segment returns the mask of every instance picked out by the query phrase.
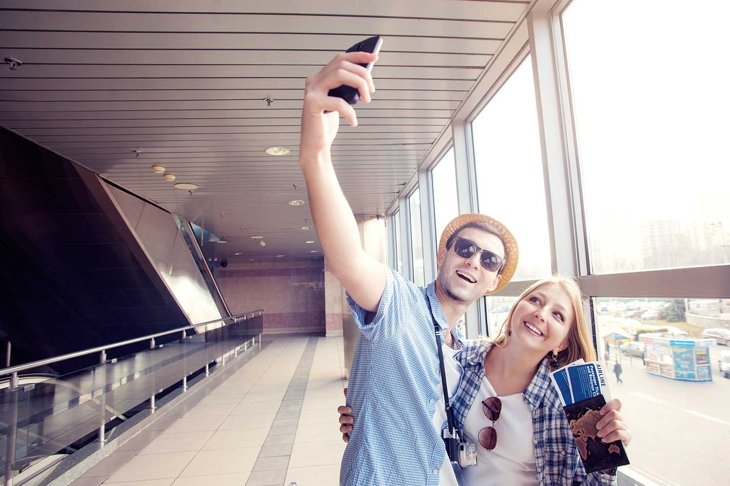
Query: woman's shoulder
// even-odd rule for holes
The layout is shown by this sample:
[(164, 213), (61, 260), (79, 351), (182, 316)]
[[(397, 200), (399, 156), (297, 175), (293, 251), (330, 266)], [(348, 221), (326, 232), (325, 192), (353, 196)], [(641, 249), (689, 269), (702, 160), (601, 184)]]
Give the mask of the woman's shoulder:
[(455, 355), (455, 359), (465, 368), (481, 363), (485, 355), (493, 345), (492, 341), (486, 338), (480, 337), (481, 338), (467, 340), (463, 341), (463, 348)]

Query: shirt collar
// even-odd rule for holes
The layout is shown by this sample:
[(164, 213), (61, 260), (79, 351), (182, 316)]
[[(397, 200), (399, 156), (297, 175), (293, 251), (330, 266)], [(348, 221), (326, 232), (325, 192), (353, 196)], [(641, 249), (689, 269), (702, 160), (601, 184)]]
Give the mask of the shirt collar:
[(545, 397), (549, 387), (553, 386), (549, 377), (550, 368), (548, 359), (546, 356), (540, 364), (536, 373), (532, 380), (523, 394), (533, 410), (539, 406)]
[[(526, 400), (533, 411), (540, 406), (548, 391), (548, 387), (552, 386), (549, 376), (550, 368), (547, 356), (541, 362), (535, 375), (523, 393)], [(475, 345), (465, 347), (461, 355), (457, 356), (465, 371), (470, 368), (475, 369), (479, 374), (480, 380), (484, 375), (483, 358), (495, 344), (490, 341), (482, 341)]]
[(443, 309), (439, 300), (435, 292), (435, 280), (426, 289), (426, 297), (430, 302), (433, 315), (441, 330), (443, 330), (448, 327), (446, 319), (444, 315)]

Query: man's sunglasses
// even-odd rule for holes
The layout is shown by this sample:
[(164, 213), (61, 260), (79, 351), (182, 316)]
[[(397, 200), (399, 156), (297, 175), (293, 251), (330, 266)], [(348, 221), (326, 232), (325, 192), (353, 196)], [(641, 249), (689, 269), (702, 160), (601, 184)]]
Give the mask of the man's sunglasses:
[(499, 272), (505, 263), (503, 259), (491, 251), (482, 249), (470, 240), (460, 237), (456, 237), (453, 245), (454, 251), (459, 257), (467, 259), (471, 258), (476, 253), (481, 252), (480, 259), (481, 266), (488, 271), (493, 272)]
[(490, 397), (483, 401), (482, 402), (482, 411), (488, 420), (492, 421), (492, 426), (488, 426), (480, 430), (478, 437), (479, 444), (487, 450), (490, 451), (496, 447), (497, 439), (497, 433), (494, 427), (494, 423), (499, 419), (502, 406), (501, 400), (497, 397)]

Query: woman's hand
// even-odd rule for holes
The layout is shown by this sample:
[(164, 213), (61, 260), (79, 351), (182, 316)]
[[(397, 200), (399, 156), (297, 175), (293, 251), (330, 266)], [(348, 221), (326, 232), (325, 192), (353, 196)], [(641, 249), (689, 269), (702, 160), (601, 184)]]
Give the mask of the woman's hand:
[(341, 424), (339, 429), (342, 434), (342, 438), (344, 442), (349, 442), (350, 434), (353, 428), (354, 418), (351, 414), (353, 410), (347, 406), (341, 406), (337, 408), (340, 415), (339, 419), (339, 423)]
[(597, 435), (601, 438), (604, 443), (607, 443), (619, 440), (623, 442), (624, 446), (628, 446), (631, 441), (631, 435), (628, 431), (620, 412), (622, 405), (619, 399), (613, 399), (601, 408), (600, 412), (603, 417), (596, 423), (598, 431)]
[[(338, 413), (340, 414), (339, 421), (340, 425), (340, 429), (339, 429), (342, 434), (342, 438), (345, 443), (349, 442), (350, 434), (353, 428), (354, 418), (351, 414), (352, 414), (352, 409), (345, 405), (338, 407)], [(345, 397), (347, 394), (347, 386), (343, 390)]]

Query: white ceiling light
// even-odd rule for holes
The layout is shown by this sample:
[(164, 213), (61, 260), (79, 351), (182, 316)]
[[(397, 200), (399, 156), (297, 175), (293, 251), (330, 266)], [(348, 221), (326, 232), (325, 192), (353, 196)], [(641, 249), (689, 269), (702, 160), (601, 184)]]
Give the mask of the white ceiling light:
[(165, 181), (169, 182), (173, 182), (176, 180), (176, 176), (174, 174), (170, 173), (165, 173), (164, 176), (163, 175)]
[(261, 247), (265, 247), (266, 246), (266, 242), (262, 240), (260, 242), (259, 240), (259, 244)]
[(304, 242), (307, 244), (312, 244), (316, 242), (313, 240), (308, 240)]
[(174, 187), (183, 190), (187, 190), (189, 191), (196, 190), (200, 187), (196, 184), (192, 183), (178, 183), (174, 185)]
[(156, 164), (150, 167), (153, 173), (158, 174), (164, 174), (166, 170), (166, 168), (165, 167), (161, 165)]
[(253, 235), (255, 236), (250, 236), (251, 239), (263, 239), (263, 236), (259, 235)]
[(265, 152), (270, 155), (275, 156), (283, 156), (287, 155), (291, 152), (288, 148), (284, 147), (280, 147), (274, 146), (275, 147), (270, 147), (265, 149)]
[(306, 231), (307, 231), (311, 230), (311, 228), (307, 226), (303, 226), (302, 225), (301, 230)]
[(275, 256), (277, 257), (275, 258), (282, 258), (286, 255), (280, 254)]
[(302, 206), (306, 203), (302, 200), (292, 200), (287, 203), (291, 206)]

